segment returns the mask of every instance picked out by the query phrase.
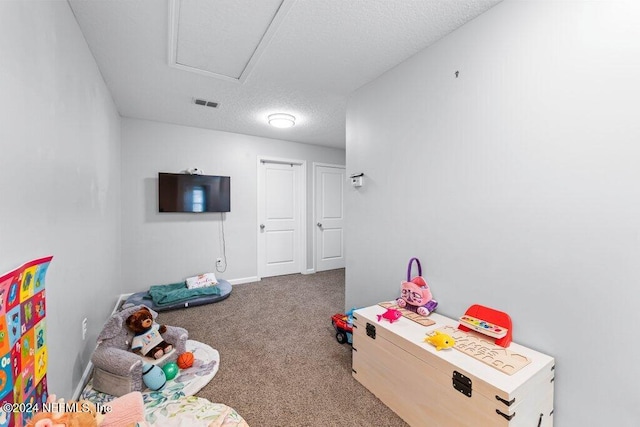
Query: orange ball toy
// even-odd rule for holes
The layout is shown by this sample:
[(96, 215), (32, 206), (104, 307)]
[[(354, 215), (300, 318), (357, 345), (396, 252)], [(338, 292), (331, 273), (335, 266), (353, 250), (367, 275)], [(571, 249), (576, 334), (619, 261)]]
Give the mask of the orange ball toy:
[(188, 368), (192, 366), (194, 362), (194, 358), (193, 353), (189, 352), (185, 352), (180, 355), (177, 360), (177, 364), (180, 369), (184, 369)]

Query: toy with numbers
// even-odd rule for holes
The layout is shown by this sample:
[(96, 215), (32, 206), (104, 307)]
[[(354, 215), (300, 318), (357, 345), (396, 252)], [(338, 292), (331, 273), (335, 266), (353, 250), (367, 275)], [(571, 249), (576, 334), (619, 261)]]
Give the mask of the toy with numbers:
[(466, 311), (464, 315), (459, 318), (460, 324), (457, 328), (466, 332), (473, 330), (489, 337), (494, 338), (495, 344), (505, 348), (509, 347), (512, 340), (512, 324), (510, 316), (506, 313), (484, 306), (475, 304), (469, 307)]

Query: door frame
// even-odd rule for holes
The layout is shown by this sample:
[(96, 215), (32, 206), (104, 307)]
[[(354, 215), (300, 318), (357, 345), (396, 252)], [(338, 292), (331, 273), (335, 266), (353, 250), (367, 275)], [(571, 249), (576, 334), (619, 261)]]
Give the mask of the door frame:
[(307, 203), (306, 199), (307, 191), (307, 175), (306, 160), (275, 157), (262, 155), (258, 155), (256, 166), (257, 178), (256, 221), (255, 225), (257, 240), (257, 264), (256, 268), (258, 280), (262, 279), (264, 274), (263, 267), (266, 255), (260, 241), (260, 229), (259, 225), (263, 214), (263, 207), (261, 206), (262, 188), (263, 183), (261, 177), (260, 168), (262, 163), (273, 163), (299, 165), (300, 169), (298, 196), (300, 209), (298, 221), (300, 226), (300, 237), (297, 243), (297, 249), (299, 256), (299, 263), (298, 268), (300, 273), (305, 272), (307, 263)]
[[(307, 270), (307, 274), (316, 272), (317, 250), (317, 243), (315, 225), (318, 221), (316, 213), (316, 196), (317, 198), (316, 189), (316, 176), (317, 168), (320, 167), (341, 168), (346, 170), (346, 165), (334, 164), (317, 162), (313, 162), (312, 165), (313, 172), (312, 175), (312, 210), (313, 214), (312, 227), (313, 231), (312, 236), (312, 241), (313, 251), (312, 259), (313, 263), (311, 269)], [(344, 186), (347, 183), (343, 183)]]

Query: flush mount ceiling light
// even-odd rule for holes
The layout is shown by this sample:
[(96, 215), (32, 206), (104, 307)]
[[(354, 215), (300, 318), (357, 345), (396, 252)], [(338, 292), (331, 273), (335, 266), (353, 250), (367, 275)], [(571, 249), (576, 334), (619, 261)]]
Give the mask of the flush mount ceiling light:
[(293, 115), (281, 113), (273, 114), (268, 116), (268, 121), (270, 125), (279, 128), (287, 128), (295, 126), (295, 118)]

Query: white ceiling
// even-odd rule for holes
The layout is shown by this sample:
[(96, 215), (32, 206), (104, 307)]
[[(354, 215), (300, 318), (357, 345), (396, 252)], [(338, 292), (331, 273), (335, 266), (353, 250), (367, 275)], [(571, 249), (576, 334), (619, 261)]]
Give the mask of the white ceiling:
[[(502, 0), (68, 0), (122, 116), (151, 120), (340, 148), (345, 147), (345, 113), (347, 96), (352, 92), (485, 11)], [(271, 128), (265, 118), (275, 112), (289, 113), (297, 118), (296, 126), (288, 129)], [(193, 104), (195, 98), (220, 103), (216, 109)]]

